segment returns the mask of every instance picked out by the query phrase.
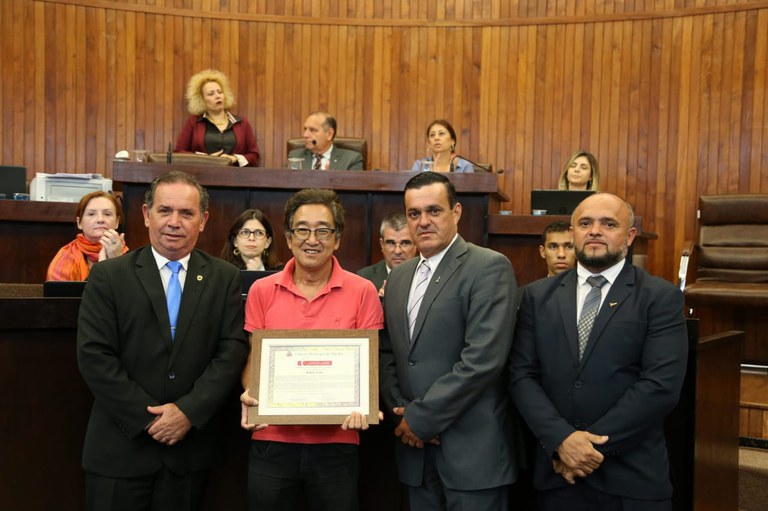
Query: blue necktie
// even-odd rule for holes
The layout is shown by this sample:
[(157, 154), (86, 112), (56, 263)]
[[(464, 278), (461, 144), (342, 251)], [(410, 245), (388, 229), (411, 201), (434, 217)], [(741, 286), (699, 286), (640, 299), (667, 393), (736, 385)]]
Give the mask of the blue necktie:
[(608, 280), (600, 274), (586, 278), (587, 282), (592, 286), (585, 300), (578, 323), (578, 350), (579, 360), (581, 360), (585, 350), (589, 336), (599, 309), (601, 298), (601, 288)]
[(172, 339), (175, 339), (175, 334), (178, 315), (180, 306), (182, 290), (178, 276), (182, 266), (179, 261), (168, 261), (167, 266), (172, 272), (168, 285), (167, 292), (167, 303)]

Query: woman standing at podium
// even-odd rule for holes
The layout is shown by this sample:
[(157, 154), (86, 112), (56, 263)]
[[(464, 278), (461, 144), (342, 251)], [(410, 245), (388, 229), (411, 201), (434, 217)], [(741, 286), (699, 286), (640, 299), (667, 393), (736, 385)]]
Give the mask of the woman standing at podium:
[(598, 191), (599, 187), (599, 169), (598, 162), (595, 156), (585, 150), (580, 150), (571, 155), (568, 161), (562, 171), (558, 183), (558, 190), (585, 190)]
[(279, 260), (275, 250), (270, 250), (273, 240), (273, 230), (270, 223), (261, 210), (257, 209), (248, 209), (238, 216), (229, 231), (227, 239), (220, 255), (221, 258), (233, 264), (242, 270), (269, 270), (282, 269), (282, 264)]
[(122, 219), (122, 208), (114, 196), (104, 191), (96, 191), (86, 195), (80, 200), (76, 215), (76, 225), (81, 231), (74, 240), (60, 249), (51, 262), (47, 270), (46, 280), (65, 281), (83, 281), (87, 279), (91, 268), (97, 262), (117, 257), (129, 251), (122, 233), (118, 233), (117, 229)]
[(177, 140), (174, 152), (183, 152), (200, 153), (228, 159), (232, 164), (242, 166), (257, 166), (261, 158), (252, 127), (246, 118), (235, 115), (230, 110), (236, 102), (229, 80), (225, 74), (217, 70), (207, 69), (192, 76), (187, 86), (186, 96), (190, 116), (185, 123)]
[(424, 161), (432, 161), (431, 171), (444, 172), (470, 173), (475, 171), (473, 165), (469, 162), (457, 156), (455, 152), (456, 142), (456, 134), (454, 128), (447, 120), (439, 119), (433, 121), (429, 126), (426, 133), (429, 155), (425, 160), (416, 160), (413, 165), (411, 171), (418, 171), (424, 170), (422, 166)]

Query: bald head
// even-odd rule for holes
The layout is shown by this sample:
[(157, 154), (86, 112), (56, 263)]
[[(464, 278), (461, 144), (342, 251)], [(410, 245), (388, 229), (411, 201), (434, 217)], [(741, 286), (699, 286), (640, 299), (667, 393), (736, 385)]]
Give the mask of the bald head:
[(636, 234), (633, 211), (628, 203), (615, 195), (606, 193), (598, 193), (590, 196), (580, 203), (574, 211), (571, 220), (576, 258), (580, 264), (593, 273), (598, 273), (623, 260), (626, 256), (629, 247), (632, 243)]

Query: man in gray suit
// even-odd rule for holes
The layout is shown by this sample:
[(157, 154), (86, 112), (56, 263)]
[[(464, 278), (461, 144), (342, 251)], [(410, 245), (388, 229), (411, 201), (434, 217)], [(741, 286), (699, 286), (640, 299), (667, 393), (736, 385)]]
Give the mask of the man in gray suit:
[(380, 388), (385, 408), (396, 416), (397, 458), (400, 481), (408, 486), (411, 505), (414, 510), (467, 509), (508, 510), (508, 487), (516, 480), (518, 469), (518, 453), (511, 443), (514, 430), (511, 406), (506, 395), (503, 372), (511, 345), (515, 316), (515, 277), (509, 261), (502, 254), (465, 242), (456, 232), (462, 209), (451, 181), (439, 172), (418, 173), (405, 186), (405, 208), (409, 229), (421, 255), (394, 268), (390, 274), (384, 299), (385, 325), (381, 338), (380, 361)]
[(325, 112), (313, 112), (305, 121), (303, 130), (304, 148), (291, 150), (288, 158), (303, 158), (303, 169), (326, 170), (363, 170), (363, 158), (360, 153), (335, 147), (333, 141), (336, 133), (337, 125), (335, 118)]
[(382, 221), (380, 227), (380, 246), (384, 259), (372, 265), (363, 268), (356, 273), (361, 276), (371, 281), (378, 291), (380, 297), (384, 297), (385, 283), (391, 269), (414, 257), (416, 253), (416, 247), (407, 228), (405, 215), (401, 213), (389, 213)]
[(86, 509), (100, 511), (145, 509), (196, 510), (202, 507), (206, 475), (217, 456), (222, 404), (233, 392), (249, 350), (243, 329), (242, 284), (237, 268), (194, 248), (207, 220), (208, 194), (194, 177), (173, 171), (156, 178), (146, 196), (143, 212), (151, 244), (93, 266), (83, 295), (79, 315), (77, 341), (77, 361), (82, 375), (95, 397), (84, 441), (83, 466), (86, 472)]
[(635, 236), (634, 217), (628, 203), (613, 195), (601, 192), (584, 200), (572, 214), (572, 229), (578, 267), (526, 286), (520, 308), (511, 361), (510, 390), (515, 403), (541, 446), (535, 452), (533, 483), (539, 494), (539, 509), (660, 511), (671, 510), (672, 485), (664, 434), (664, 419), (677, 403), (686, 370), (687, 336), (683, 312), (683, 295), (674, 285), (631, 265), (624, 259)]

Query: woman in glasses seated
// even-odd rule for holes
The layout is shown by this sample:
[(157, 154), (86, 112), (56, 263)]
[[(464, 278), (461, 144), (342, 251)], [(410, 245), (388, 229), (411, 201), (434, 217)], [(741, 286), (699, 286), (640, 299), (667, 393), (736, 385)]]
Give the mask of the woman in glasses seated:
[(222, 250), (220, 257), (243, 270), (268, 270), (281, 269), (283, 265), (279, 260), (274, 250), (270, 250), (273, 240), (273, 231), (270, 223), (261, 210), (257, 209), (250, 209), (243, 212), (234, 222), (229, 231), (227, 240)]

